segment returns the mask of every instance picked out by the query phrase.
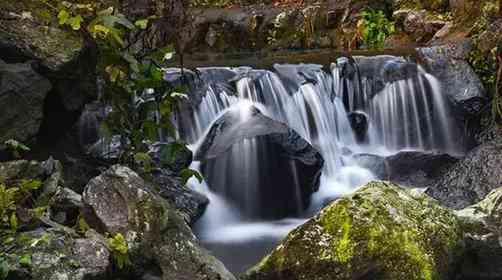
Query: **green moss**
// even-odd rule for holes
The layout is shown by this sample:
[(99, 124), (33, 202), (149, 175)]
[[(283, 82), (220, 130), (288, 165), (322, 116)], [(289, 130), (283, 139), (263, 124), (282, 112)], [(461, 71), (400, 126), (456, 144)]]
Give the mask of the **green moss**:
[(280, 278), (290, 272), (299, 279), (333, 280), (340, 279), (351, 279), (363, 272), (373, 271), (374, 279), (406, 279), (429, 280), (442, 279), (448, 275), (450, 264), (461, 248), (462, 233), (455, 217), (450, 211), (442, 208), (434, 201), (422, 194), (415, 194), (385, 182), (373, 182), (360, 189), (353, 196), (341, 198), (326, 208), (314, 219), (292, 232), (281, 245), (277, 248), (254, 269), (247, 275), (266, 275)]

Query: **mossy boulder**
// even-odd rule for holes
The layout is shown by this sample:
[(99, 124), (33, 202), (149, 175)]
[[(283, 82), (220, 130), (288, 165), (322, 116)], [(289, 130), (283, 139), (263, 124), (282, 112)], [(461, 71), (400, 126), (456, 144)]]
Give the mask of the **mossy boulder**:
[(66, 64), (76, 59), (80, 54), (84, 47), (84, 39), (79, 33), (56, 26), (52, 23), (58, 13), (42, 1), (27, 0), (19, 1), (1, 1), (0, 8), (2, 12), (0, 19), (0, 50), (2, 50), (2, 54), (11, 54), (11, 58), (14, 59), (21, 55), (31, 59), (35, 59), (40, 61), (42, 65), (53, 71), (59, 70)]
[(50, 229), (41, 229), (17, 234), (14, 238), (5, 240), (0, 245), (4, 263), (8, 268), (7, 280), (23, 279), (24, 280), (62, 280), (107, 279), (106, 276), (111, 264), (109, 260), (110, 254), (107, 248), (106, 241), (100, 235), (93, 231), (88, 231), (85, 237), (72, 237), (67, 232), (52, 228)]
[(318, 215), (290, 233), (285, 240), (256, 266), (246, 274), (245, 279), (254, 280), (292, 280), (299, 279), (322, 280), (353, 279), (447, 279), (452, 274), (454, 265), (463, 249), (463, 238), (460, 225), (451, 211), (441, 207), (438, 203), (421, 193), (404, 189), (392, 183), (375, 181), (367, 184), (350, 196), (341, 198), (325, 208)]
[(124, 236), (128, 244), (130, 257), (132, 262), (131, 273), (139, 278), (146, 273), (145, 269), (154, 266), (160, 273), (159, 277), (164, 280), (176, 279), (181, 280), (236, 280), (222, 264), (202, 248), (198, 244), (195, 237), (181, 215), (146, 182), (132, 170), (123, 166), (115, 165), (89, 182), (83, 194), (83, 201), (85, 209), (85, 219), (91, 227), (103, 233), (115, 234), (120, 233)]

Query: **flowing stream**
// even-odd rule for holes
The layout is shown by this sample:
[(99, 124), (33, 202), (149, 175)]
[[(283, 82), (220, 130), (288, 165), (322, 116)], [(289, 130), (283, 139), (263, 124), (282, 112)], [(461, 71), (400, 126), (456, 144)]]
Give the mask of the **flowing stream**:
[[(258, 261), (282, 238), (291, 230), (302, 223), (330, 201), (341, 195), (350, 193), (360, 185), (377, 178), (372, 172), (358, 165), (349, 155), (359, 153), (369, 153), (384, 156), (404, 150), (432, 150), (457, 154), (462, 152), (455, 140), (458, 133), (450, 115), (448, 101), (441, 93), (438, 81), (419, 66), (400, 57), (379, 56), (375, 57), (357, 57), (353, 60), (341, 58), (328, 69), (318, 65), (275, 65), (273, 70), (258, 70), (247, 67), (229, 68), (199, 68), (197, 75), (198, 83), (197, 90), (202, 91), (200, 102), (179, 121), (179, 128), (195, 152), (212, 124), (226, 112), (237, 112), (245, 121), (247, 113), (253, 106), (266, 116), (286, 124), (318, 150), (324, 159), (319, 191), (313, 193), (308, 209), (279, 220), (258, 219), (250, 214), (260, 205), (256, 181), (260, 176), (260, 167), (267, 159), (267, 155), (256, 138), (246, 139), (232, 146), (228, 162), (221, 162), (211, 171), (226, 179), (230, 176), (237, 176), (239, 180), (223, 181), (218, 183), (242, 197), (242, 205), (238, 205), (223, 192), (191, 178), (189, 186), (195, 190), (204, 193), (210, 200), (207, 210), (194, 228), (201, 241), (235, 273), (241, 273)], [(351, 115), (362, 118), (363, 136), (358, 136), (351, 121)], [(201, 163), (196, 161), (192, 165), (192, 169), (199, 169)]]

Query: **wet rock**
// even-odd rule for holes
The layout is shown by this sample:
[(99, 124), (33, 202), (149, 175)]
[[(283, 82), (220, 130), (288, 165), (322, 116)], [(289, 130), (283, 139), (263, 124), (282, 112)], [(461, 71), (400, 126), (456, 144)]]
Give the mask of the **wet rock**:
[[(223, 193), (233, 201), (248, 215), (254, 218), (261, 217), (276, 218), (285, 217), (294, 213), (298, 213), (308, 206), (310, 195), (318, 189), (321, 171), (324, 161), (319, 152), (293, 130), (284, 124), (271, 119), (262, 114), (256, 107), (251, 105), (245, 108), (237, 108), (224, 114), (213, 125), (195, 154), (195, 159), (202, 161), (202, 171), (210, 187), (216, 192)], [(241, 191), (246, 188), (256, 196), (252, 206), (249, 200), (243, 198)], [(241, 186), (236, 188), (231, 186)]]
[(153, 182), (159, 186), (159, 195), (172, 204), (180, 213), (188, 224), (193, 224), (201, 217), (209, 203), (209, 199), (205, 196), (182, 185), (179, 179), (166, 169), (158, 169), (153, 171)]
[(206, 251), (198, 246), (195, 237), (183, 219), (171, 205), (159, 196), (146, 182), (130, 169), (126, 167), (115, 165), (99, 176), (91, 180), (84, 191), (83, 200), (86, 208), (85, 217), (89, 224), (102, 232), (119, 233), (126, 237), (131, 255), (138, 256), (132, 259), (135, 271), (142, 272), (146, 264), (154, 264), (162, 271), (162, 279), (193, 279), (236, 280), (227, 270), (224, 266)]
[(493, 141), (481, 145), (468, 153), (465, 158), (454, 165), (432, 186), (427, 190), (427, 194), (435, 198), (445, 205), (456, 209), (460, 209), (480, 201), (489, 193), (502, 185), (502, 173), (499, 171), (502, 170), (502, 143)]
[(388, 182), (372, 182), (363, 186), (352, 195), (338, 199), (322, 210), (319, 214), (291, 232), (272, 252), (253, 268), (247, 272), (245, 279), (262, 280), (276, 280), (317, 279), (321, 280), (352, 279), (420, 279), (424, 278), (437, 279), (450, 279), (463, 252), (463, 237), (461, 228), (452, 211), (445, 209), (432, 199), (421, 193), (404, 189)]
[(458, 161), (458, 159), (447, 154), (433, 152), (411, 151), (403, 151), (385, 158), (385, 163), (388, 176), (387, 178), (402, 185), (414, 187), (423, 188), (429, 185), (436, 179), (442, 176), (446, 171), (450, 167)]
[(442, 93), (446, 95), (453, 105), (456, 118), (462, 120), (468, 119), (471, 116), (475, 116), (479, 114), (483, 105), (486, 101), (485, 89), (478, 77), (468, 63), (464, 60), (469, 48), (466, 44), (449, 44), (434, 47), (417, 49), (420, 59), (432, 75), (441, 81), (441, 87)]
[(348, 114), (348, 118), (351, 126), (358, 142), (363, 142), (367, 139), (368, 123), (368, 119), (367, 115), (361, 112), (352, 112)]
[(416, 151), (403, 151), (389, 156), (382, 156), (370, 154), (358, 154), (352, 155), (352, 159), (359, 165), (371, 170), (378, 178), (392, 181), (404, 186), (420, 188), (425, 188), (434, 182), (444, 174), (446, 170), (459, 160), (447, 154), (430, 152)]
[(40, 126), (42, 122), (44, 101), (48, 93), (52, 89), (51, 82), (36, 72), (35, 72), (30, 63), (17, 63), (9, 64), (0, 60), (0, 104), (2, 104), (2, 111), (0, 115), (0, 131), (2, 131), (2, 135), (0, 135), (0, 148), (6, 140), (13, 139), (23, 142), (28, 141), (32, 141), (39, 131)]
[(498, 279), (502, 277), (502, 268), (498, 264), (502, 262), (502, 224), (501, 220), (502, 214), (502, 206), (500, 202), (502, 198), (502, 188), (497, 188), (487, 195), (485, 199), (478, 203), (462, 210), (455, 212), (460, 221), (465, 232), (466, 250), (462, 263), (459, 267), (461, 268), (457, 279), (476, 279), (485, 280)]

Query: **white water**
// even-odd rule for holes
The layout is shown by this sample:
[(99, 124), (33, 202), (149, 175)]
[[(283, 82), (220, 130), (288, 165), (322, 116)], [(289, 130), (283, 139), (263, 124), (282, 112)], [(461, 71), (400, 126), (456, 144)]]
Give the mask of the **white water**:
[[(218, 83), (229, 84), (227, 80), (207, 79), (209, 87), (202, 101), (191, 117), (192, 123), (186, 137), (195, 151), (214, 121), (227, 110), (239, 110), (244, 113), (251, 104), (259, 107), (261, 112), (271, 118), (285, 123), (318, 149), (325, 161), (319, 191), (313, 194), (310, 208), (297, 218), (292, 218), (275, 221), (251, 221), (245, 217), (245, 212), (225, 198), (211, 191), (205, 182), (200, 184), (194, 179), (189, 180), (189, 186), (195, 190), (204, 193), (211, 201), (196, 227), (197, 234), (204, 243), (243, 243), (264, 239), (278, 240), (285, 236), (290, 230), (304, 222), (307, 217), (320, 209), (324, 204), (337, 197), (352, 192), (358, 187), (376, 178), (371, 171), (357, 165), (345, 151), (360, 153), (366, 152), (381, 155), (388, 155), (401, 150), (440, 150), (453, 153), (457, 150), (452, 138), (456, 134), (449, 119), (448, 107), (440, 91), (439, 82), (420, 68), (418, 77), (386, 83), (384, 89), (372, 93), (372, 81), (364, 77), (361, 83), (340, 77), (340, 68), (334, 67), (329, 75), (314, 65), (278, 65), (275, 72), (245, 68), (211, 68), (199, 69), (200, 72), (234, 71), (236, 75), (235, 94), (213, 85)], [(255, 182), (252, 176), (260, 176), (254, 167), (262, 160), (257, 154), (256, 144), (253, 139), (247, 139), (232, 148), (232, 156), (241, 161), (238, 167), (226, 164), (223, 170), (216, 171), (230, 173), (234, 170), (249, 170), (240, 175), (250, 179), (245, 182)], [(369, 116), (368, 143), (356, 143), (343, 101), (344, 97), (349, 100), (348, 109), (362, 111)], [(256, 202), (256, 191), (252, 183), (235, 186), (224, 186), (228, 188), (239, 188), (246, 201), (246, 208)], [(306, 80), (296, 73), (304, 70), (310, 79)], [(200, 162), (193, 162), (192, 169), (199, 169)], [(287, 75), (288, 85), (282, 78)], [(362, 100), (363, 104), (357, 104), (356, 99)]]

